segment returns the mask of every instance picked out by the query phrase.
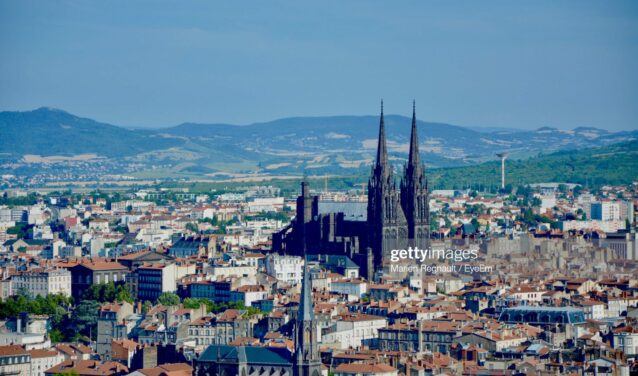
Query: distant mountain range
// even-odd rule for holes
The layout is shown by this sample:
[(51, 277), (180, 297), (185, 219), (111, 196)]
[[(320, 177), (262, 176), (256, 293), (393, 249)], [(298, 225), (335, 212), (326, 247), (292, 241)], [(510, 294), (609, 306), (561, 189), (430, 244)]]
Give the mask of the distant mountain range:
[(44, 156), (61, 155), (66, 156), (93, 153), (103, 156), (112, 157), (130, 156), (147, 151), (171, 147), (177, 145), (176, 141), (164, 139), (153, 132), (134, 131), (85, 118), (81, 118), (64, 111), (50, 108), (40, 108), (34, 111), (20, 112), (0, 112), (0, 152), (16, 155), (34, 154)]
[[(238, 173), (256, 173), (272, 175), (298, 174), (304, 172), (311, 174), (352, 174), (367, 170), (373, 159), (377, 140), (378, 116), (339, 116), (287, 118), (244, 126), (225, 124), (202, 124), (186, 123), (169, 128), (146, 130), (130, 129), (75, 116), (62, 110), (41, 108), (33, 111), (19, 112), (0, 112), (0, 151), (4, 159), (18, 161), (30, 154), (42, 156), (69, 156), (88, 154), (125, 160), (134, 163), (164, 166), (162, 172), (177, 177), (204, 176), (226, 176)], [(428, 167), (445, 167), (464, 166), (494, 159), (494, 153), (508, 151), (512, 158), (533, 156), (554, 151), (598, 147), (620, 142), (638, 139), (638, 131), (611, 132), (597, 128), (581, 127), (568, 131), (545, 127), (533, 131), (485, 127), (474, 129), (449, 124), (417, 121), (423, 159)], [(411, 118), (386, 114), (386, 127), (391, 159), (398, 166), (407, 156)]]

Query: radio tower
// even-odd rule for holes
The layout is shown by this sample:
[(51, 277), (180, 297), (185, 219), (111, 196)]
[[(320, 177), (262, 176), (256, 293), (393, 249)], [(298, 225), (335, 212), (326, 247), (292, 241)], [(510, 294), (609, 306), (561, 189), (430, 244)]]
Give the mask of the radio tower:
[(501, 159), (501, 189), (503, 190), (505, 187), (505, 160), (508, 156), (509, 154), (506, 152), (502, 152), (495, 155)]

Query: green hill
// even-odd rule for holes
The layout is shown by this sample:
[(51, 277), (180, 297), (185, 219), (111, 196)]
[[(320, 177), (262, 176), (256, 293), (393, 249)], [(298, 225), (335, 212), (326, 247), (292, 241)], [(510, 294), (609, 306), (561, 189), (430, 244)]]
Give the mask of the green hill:
[(0, 151), (16, 155), (32, 154), (48, 156), (55, 155), (62, 155), (66, 156), (89, 153), (95, 153), (102, 156), (117, 157), (133, 155), (143, 152), (171, 147), (183, 143), (174, 138), (166, 138), (150, 132), (135, 131), (85, 118), (78, 117), (61, 110), (41, 108), (33, 111), (21, 112), (0, 112)]
[[(522, 160), (506, 160), (506, 183), (515, 186), (534, 183), (549, 182), (575, 183), (588, 186), (599, 186), (607, 184), (629, 184), (638, 180), (638, 140), (634, 140), (598, 148), (563, 151)], [(481, 185), (487, 187), (500, 185), (500, 161), (494, 161), (466, 167), (438, 169), (431, 170), (428, 174), (431, 186), (435, 189), (440, 188), (460, 188)]]

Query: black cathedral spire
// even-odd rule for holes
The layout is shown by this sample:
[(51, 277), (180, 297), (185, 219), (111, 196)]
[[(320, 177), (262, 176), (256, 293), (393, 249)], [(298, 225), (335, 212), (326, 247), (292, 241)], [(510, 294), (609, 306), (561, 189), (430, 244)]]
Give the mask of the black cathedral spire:
[(413, 108), (412, 121), (410, 143), (408, 165), (414, 168), (420, 168), (421, 166), (419, 152), (419, 147), (417, 129), (416, 115), (415, 106), (415, 101), (413, 101)]
[(425, 169), (422, 164), (420, 159), (416, 117), (415, 102), (413, 102), (413, 109), (409, 156), (404, 169), (404, 174), (401, 184), (401, 205), (406, 216), (408, 224), (408, 235), (411, 245), (421, 248), (426, 248), (429, 244), (429, 196), (427, 180), (425, 173)]
[(377, 154), (376, 163), (376, 169), (380, 169), (383, 173), (384, 176), (389, 172), (388, 167), (388, 163), (387, 148), (385, 134), (384, 114), (383, 107), (383, 99), (381, 102), (381, 109), (379, 130), (379, 134)]

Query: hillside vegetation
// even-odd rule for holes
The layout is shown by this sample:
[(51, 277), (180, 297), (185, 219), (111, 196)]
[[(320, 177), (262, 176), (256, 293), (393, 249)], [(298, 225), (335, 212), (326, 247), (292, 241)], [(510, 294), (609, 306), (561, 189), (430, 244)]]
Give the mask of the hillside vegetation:
[[(506, 161), (506, 184), (515, 187), (528, 184), (548, 182), (575, 183), (590, 187), (599, 187), (606, 184), (623, 185), (638, 181), (638, 140), (635, 140), (598, 148), (564, 151), (518, 160), (514, 159)], [(426, 169), (431, 189), (458, 189), (469, 188), (495, 192), (500, 186), (500, 162), (495, 161), (464, 167), (452, 168)], [(213, 189), (220, 191), (232, 191), (254, 184), (243, 182), (220, 182), (218, 183), (164, 183), (165, 187), (188, 187), (193, 191), (209, 191)], [(361, 189), (368, 178), (368, 173), (349, 176), (328, 178), (328, 185), (330, 190)], [(298, 190), (299, 179), (276, 179), (261, 183), (281, 187), (287, 195), (295, 195)], [(325, 178), (310, 176), (310, 181), (312, 189), (321, 190), (324, 186)]]
[[(596, 148), (579, 150), (561, 151), (524, 160), (506, 160), (506, 183), (515, 186), (543, 182), (558, 182), (575, 183), (587, 186), (599, 186), (607, 184), (628, 184), (638, 180), (638, 140)], [(433, 187), (450, 188), (460, 188), (479, 184), (488, 185), (500, 185), (500, 162), (494, 161), (466, 167), (440, 169), (432, 170), (429, 175)]]

